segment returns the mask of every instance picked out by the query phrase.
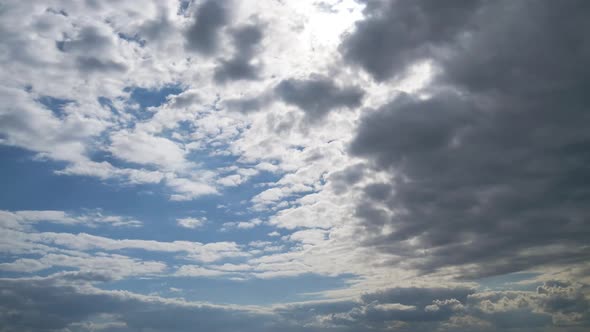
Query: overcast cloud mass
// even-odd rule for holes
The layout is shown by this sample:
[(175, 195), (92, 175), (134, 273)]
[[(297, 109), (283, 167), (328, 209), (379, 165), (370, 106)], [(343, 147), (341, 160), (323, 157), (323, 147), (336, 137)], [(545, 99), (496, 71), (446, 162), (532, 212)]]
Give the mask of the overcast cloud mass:
[(28, 1), (0, 0), (0, 332), (190, 332), (288, 332), (441, 331), (580, 332), (590, 330), (590, 2), (582, 0), (305, 0), (278, 0)]

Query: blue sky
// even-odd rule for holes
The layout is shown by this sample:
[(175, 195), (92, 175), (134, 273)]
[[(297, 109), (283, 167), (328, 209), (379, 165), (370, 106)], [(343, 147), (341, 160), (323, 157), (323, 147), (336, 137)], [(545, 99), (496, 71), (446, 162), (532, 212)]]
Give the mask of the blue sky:
[(588, 100), (585, 90), (589, 77), (588, 7), (584, 1), (478, 1), (308, 0), (304, 1), (202, 0), (110, 1), (8, 1), (0, 4), (0, 202), (0, 331), (119, 332), (241, 331), (245, 332), (478, 331), (544, 332), (586, 331), (590, 325), (590, 217), (588, 189)]

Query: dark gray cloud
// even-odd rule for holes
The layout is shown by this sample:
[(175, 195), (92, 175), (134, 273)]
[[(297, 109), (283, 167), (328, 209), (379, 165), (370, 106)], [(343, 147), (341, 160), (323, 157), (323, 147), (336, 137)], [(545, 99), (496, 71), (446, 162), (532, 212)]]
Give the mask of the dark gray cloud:
[[(250, 311), (206, 305), (197, 305), (181, 301), (167, 300), (155, 297), (150, 298), (126, 292), (110, 291), (101, 291), (86, 284), (73, 283), (73, 278), (62, 280), (63, 274), (44, 278), (16, 279), (0, 279), (0, 331), (55, 331), (67, 328), (72, 324), (100, 320), (98, 315), (105, 314), (115, 315), (114, 321), (125, 325), (124, 331), (135, 331), (144, 329), (162, 331), (194, 331), (195, 327), (209, 331), (265, 331), (264, 324), (270, 322), (269, 315)], [(86, 281), (84, 277), (78, 281)], [(67, 285), (61, 282), (67, 280)]]
[(587, 286), (565, 282), (549, 281), (537, 288), (537, 292), (511, 291), (495, 291), (483, 292), (470, 295), (466, 302), (466, 313), (484, 320), (492, 322), (497, 327), (501, 329), (528, 328), (534, 330), (544, 327), (561, 326), (568, 330), (581, 330), (590, 326), (590, 301), (584, 293)]
[(254, 57), (257, 49), (263, 37), (262, 27), (257, 25), (248, 25), (233, 30), (231, 33), (235, 49), (233, 57), (226, 60), (221, 60), (214, 73), (214, 79), (218, 82), (225, 82), (229, 80), (253, 80), (258, 78), (261, 66), (252, 63)]
[[(335, 329), (343, 327), (342, 331), (431, 331), (438, 330), (461, 331), (516, 331), (546, 331), (583, 331), (589, 324), (588, 298), (583, 293), (584, 285), (558, 285), (547, 283), (538, 288), (544, 290), (536, 292), (524, 291), (489, 291), (477, 292), (473, 289), (465, 288), (442, 288), (398, 287), (364, 295), (358, 302), (348, 301), (291, 305), (277, 311), (283, 320), (309, 326), (318, 321), (322, 321), (325, 327)], [(556, 307), (548, 306), (548, 303), (561, 303)], [(571, 308), (568, 312), (565, 308)]]
[(366, 166), (367, 165), (361, 164), (352, 165), (340, 171), (335, 172), (330, 175), (328, 179), (333, 191), (337, 194), (341, 194), (345, 192), (349, 187), (359, 182), (363, 177)]
[(229, 99), (224, 102), (230, 110), (234, 110), (245, 113), (259, 111), (270, 103), (272, 102), (272, 97), (268, 95), (263, 95), (247, 98), (239, 98)]
[(81, 56), (76, 58), (76, 64), (79, 70), (83, 72), (123, 72), (127, 70), (127, 66), (125, 64), (121, 63), (111, 60), (104, 60), (94, 57)]
[(82, 72), (90, 73), (95, 72), (123, 72), (127, 70), (127, 66), (123, 63), (116, 61), (112, 59), (112, 51), (115, 47), (112, 36), (106, 31), (101, 31), (98, 27), (88, 26), (82, 28), (78, 34), (71, 38), (68, 37), (61, 41), (56, 42), (56, 47), (62, 52), (69, 53), (75, 55), (75, 63), (77, 68)]
[(590, 302), (584, 292), (584, 288), (589, 286), (581, 287), (570, 282), (548, 281), (541, 286), (537, 287), (537, 293), (544, 296), (539, 306), (546, 312), (554, 312), (563, 315), (572, 315), (574, 319), (588, 325), (590, 324)]
[[(505, 328), (554, 326), (554, 331), (574, 331), (588, 324), (589, 302), (583, 291), (583, 286), (554, 282), (541, 285), (536, 292), (476, 292), (467, 288), (397, 288), (366, 294), (358, 301), (342, 301), (285, 305), (264, 312), (253, 309), (209, 305), (119, 291), (104, 291), (96, 288), (89, 283), (108, 281), (108, 276), (87, 272), (66, 272), (42, 278), (0, 279), (0, 331), (84, 331), (104, 325), (108, 331), (163, 331), (176, 332), (200, 330), (213, 331), (251, 331), (324, 332), (390, 331), (393, 323), (401, 331), (431, 331), (443, 327), (458, 318), (476, 317), (488, 324), (489, 328), (467, 325), (454, 327), (453, 331), (471, 331), (475, 328), (484, 331), (497, 331)], [(561, 323), (552, 325), (552, 319), (556, 321)], [(560, 324), (566, 328), (559, 329)]]
[(250, 62), (243, 58), (234, 58), (227, 60), (221, 60), (219, 64), (215, 69), (214, 78), (216, 82), (221, 83), (225, 82), (229, 80), (253, 80), (257, 78), (259, 70), (257, 66), (251, 64)]
[(197, 52), (203, 55), (210, 56), (216, 52), (219, 42), (221, 29), (229, 22), (229, 15), (226, 1), (207, 0), (198, 6), (194, 15), (194, 21), (185, 33), (186, 42), (186, 46), (188, 50)]
[[(440, 69), (429, 99), (425, 100), (404, 95), (365, 116), (350, 147), (351, 154), (368, 158), (375, 169), (388, 171), (395, 175), (395, 181), (366, 187), (364, 200), (358, 206), (367, 245), (406, 256), (398, 262), (429, 271), (450, 266), (459, 267), (462, 277), (468, 278), (512, 272), (546, 264), (573, 264), (590, 259), (587, 240), (590, 236), (590, 197), (589, 184), (590, 140), (587, 86), (590, 81), (590, 40), (586, 33), (590, 9), (586, 1), (497, 1), (460, 5), (461, 1), (452, 1), (446, 10), (438, 11), (436, 1), (395, 2), (383, 13), (372, 13), (342, 45), (350, 62), (366, 61), (360, 55), (357, 59), (346, 52), (374, 37), (367, 29), (379, 27), (394, 18), (399, 19), (393, 26), (408, 24), (412, 31), (428, 31), (427, 36), (373, 49), (379, 59), (390, 59), (373, 67), (370, 58), (363, 66), (378, 79), (392, 77), (403, 71), (408, 62), (404, 55), (419, 52), (435, 44), (439, 51), (428, 54)], [(440, 27), (449, 17), (456, 17), (448, 28)], [(394, 229), (391, 234), (383, 235), (383, 228)], [(393, 218), (386, 210), (395, 211)]]
[[(324, 117), (330, 112), (336, 109), (343, 108), (354, 108), (360, 106), (365, 93), (362, 89), (356, 86), (339, 86), (327, 77), (314, 74), (305, 79), (296, 79), (292, 78), (283, 80), (273, 88), (271, 92), (266, 92), (256, 96), (250, 97), (229, 99), (224, 102), (229, 109), (244, 112), (252, 112), (261, 110), (276, 100), (280, 100), (287, 104), (295, 106), (302, 110), (306, 115), (305, 119), (310, 122), (316, 122)], [(293, 122), (289, 119), (289, 127), (293, 126)]]
[(280, 82), (275, 89), (275, 94), (284, 102), (296, 106), (305, 112), (308, 119), (312, 121), (316, 121), (322, 118), (331, 111), (338, 108), (352, 108), (360, 106), (364, 94), (363, 90), (355, 86), (346, 86), (342, 87), (335, 85), (333, 81), (326, 77), (313, 75), (306, 79), (287, 79)]
[(236, 29), (232, 32), (232, 36), (237, 49), (244, 53), (248, 54), (252, 54), (257, 44), (260, 43), (263, 37), (263, 34), (260, 26), (256, 25), (247, 25)]
[(174, 33), (174, 28), (173, 24), (168, 17), (167, 9), (160, 9), (162, 11), (158, 17), (152, 20), (148, 20), (143, 23), (139, 28), (138, 34), (141, 37), (140, 42), (145, 40), (149, 43), (154, 42), (160, 42), (167, 39), (170, 34)]
[(588, 77), (590, 73), (588, 66), (590, 51), (586, 30), (590, 28), (590, 3), (578, 0), (568, 0), (559, 2), (530, 0), (515, 4), (509, 1), (485, 2), (471, 17), (473, 29), (445, 47), (445, 53), (435, 57), (443, 69), (439, 81), (457, 86), (474, 93), (491, 95), (495, 98), (520, 98), (516, 100), (506, 100), (514, 105), (520, 101), (539, 106), (551, 103), (543, 108), (571, 106), (573, 102), (580, 106), (586, 105), (590, 98), (583, 92), (588, 86)]
[(113, 42), (111, 36), (102, 32), (96, 27), (83, 27), (75, 38), (57, 42), (58, 49), (63, 52), (80, 52), (84, 53), (89, 52), (103, 52), (109, 49), (113, 46)]
[(366, 19), (358, 22), (353, 32), (345, 37), (340, 47), (340, 51), (347, 62), (359, 66), (368, 72), (377, 80), (382, 81), (402, 73), (408, 64), (428, 58), (437, 47), (455, 37), (468, 23), (470, 16), (477, 7), (478, 1), (470, 0), (457, 0), (443, 1), (419, 0), (417, 1), (366, 1), (367, 6), (364, 12)]

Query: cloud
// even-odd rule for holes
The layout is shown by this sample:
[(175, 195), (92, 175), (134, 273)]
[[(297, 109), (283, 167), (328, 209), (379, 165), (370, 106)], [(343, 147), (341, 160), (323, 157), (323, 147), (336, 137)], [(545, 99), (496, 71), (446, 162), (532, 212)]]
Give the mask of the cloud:
[(200, 4), (196, 9), (194, 15), (194, 21), (185, 32), (186, 46), (188, 50), (197, 52), (205, 56), (211, 56), (216, 52), (219, 46), (220, 30), (229, 22), (229, 15), (225, 0), (221, 1), (207, 0)]
[[(309, 326), (328, 328), (341, 328), (345, 331), (372, 330), (377, 331), (395, 330), (406, 331), (429, 331), (447, 328), (453, 331), (470, 331), (474, 329), (485, 331), (499, 331), (517, 328), (529, 328), (534, 331), (539, 328), (552, 326), (552, 320), (560, 316), (560, 312), (541, 309), (544, 302), (549, 298), (545, 296), (539, 296), (534, 292), (486, 292), (476, 293), (475, 290), (456, 288), (428, 288), (411, 287), (407, 288), (394, 288), (375, 293), (365, 294), (361, 300), (287, 305), (278, 310), (285, 319), (299, 322)], [(583, 323), (583, 319), (562, 329), (575, 328)], [(559, 332), (559, 323), (552, 327)]]
[[(9, 330), (32, 331), (43, 329), (56, 330), (101, 323), (128, 331), (140, 329), (176, 332), (191, 331), (197, 326), (213, 331), (257, 331), (324, 332), (328, 331), (351, 332), (360, 330), (387, 331), (395, 327), (402, 331), (427, 331), (462, 322), (464, 326), (454, 326), (453, 331), (468, 331), (474, 328), (484, 331), (495, 331), (519, 327), (534, 327), (551, 326), (552, 318), (559, 317), (559, 311), (545, 311), (541, 305), (551, 297), (533, 292), (493, 292), (472, 294), (465, 298), (465, 291), (437, 289), (401, 288), (389, 290), (387, 294), (399, 293), (404, 295), (381, 298), (368, 296), (358, 300), (328, 301), (281, 305), (269, 310), (253, 306), (225, 306), (191, 302), (179, 299), (148, 296), (122, 291), (107, 291), (99, 289), (89, 284), (109, 280), (97, 273), (67, 272), (42, 278), (0, 279), (0, 300), (2, 328)], [(411, 299), (414, 292), (431, 308), (436, 305), (439, 309), (435, 310), (393, 301)], [(573, 324), (553, 327), (555, 331), (577, 331), (579, 321)], [(449, 297), (455, 294), (459, 295), (460, 300)]]
[(183, 253), (185, 259), (207, 262), (211, 262), (227, 258), (248, 257), (248, 253), (241, 250), (240, 246), (234, 242), (213, 242), (205, 243), (186, 241), (176, 241), (168, 242), (138, 239), (114, 239), (109, 237), (93, 235), (85, 233), (73, 234), (69, 233), (26, 231), (11, 229), (9, 224), (7, 228), (3, 228), (2, 237), (2, 250), (7, 254), (13, 255), (24, 254), (45, 254), (49, 252), (63, 252), (63, 250), (88, 251), (93, 251), (97, 250), (115, 252), (127, 249), (132, 249), (150, 252), (175, 253)]
[(139, 30), (140, 42), (145, 40), (149, 44), (151, 43), (162, 44), (171, 39), (170, 36), (177, 33), (177, 29), (174, 25), (174, 21), (171, 20), (169, 16), (170, 16), (169, 9), (165, 7), (160, 9), (161, 13), (157, 17), (153, 19), (147, 20), (140, 25), (138, 29)]
[(333, 190), (336, 194), (340, 194), (344, 192), (351, 186), (357, 183), (362, 179), (364, 172), (367, 166), (363, 164), (357, 164), (348, 167), (345, 169), (340, 171), (334, 172), (329, 176), (329, 180)]
[(228, 274), (227, 272), (223, 271), (205, 268), (200, 266), (190, 265), (183, 265), (176, 271), (175, 275), (181, 277), (217, 277), (222, 276)]
[(102, 60), (95, 57), (80, 56), (76, 58), (76, 65), (81, 71), (90, 73), (95, 72), (124, 72), (127, 68), (125, 64), (110, 60)]
[(267, 93), (262, 95), (253, 97), (237, 98), (230, 98), (224, 101), (225, 106), (230, 110), (233, 110), (245, 113), (260, 111), (273, 102), (274, 96), (271, 94)]
[(340, 108), (353, 108), (358, 107), (361, 103), (364, 93), (360, 88), (353, 86), (337, 86), (329, 78), (313, 75), (306, 79), (289, 79), (281, 81), (275, 88), (276, 95), (283, 101), (288, 104), (296, 106), (305, 112), (306, 116), (311, 121), (317, 121), (321, 119), (332, 110)]
[(233, 222), (227, 222), (222, 225), (221, 231), (227, 231), (233, 229), (251, 229), (256, 227), (262, 224), (262, 220), (261, 220), (257, 218), (247, 221)]
[(158, 165), (164, 168), (181, 168), (186, 165), (185, 152), (179, 145), (170, 140), (163, 137), (153, 136), (147, 133), (141, 132), (117, 132), (111, 136), (112, 145), (108, 148), (113, 155), (123, 160), (135, 163), (144, 164), (153, 164)]
[[(0, 67), (0, 144), (11, 147), (3, 157), (25, 156), (7, 166), (5, 177), (27, 171), (25, 182), (43, 184), (50, 177), (86, 187), (85, 205), (106, 185), (118, 195), (153, 193), (147, 201), (169, 200), (146, 205), (143, 199), (100, 201), (154, 220), (137, 230), (123, 227), (140, 225), (136, 218), (108, 214), (102, 210), (62, 211), (63, 206), (51, 206), (65, 197), (16, 202), (29, 186), (5, 189), (16, 194), (0, 212), (0, 270), (0, 331), (235, 331), (336, 332), (383, 331), (582, 332), (589, 326), (588, 286), (571, 281), (588, 282), (588, 140), (588, 36), (588, 5), (580, 1), (391, 1), (387, 0), (265, 1), (174, 0), (101, 2), (89, 1), (7, 2), (0, 12)], [(223, 301), (261, 303), (265, 296), (238, 298), (243, 287), (258, 286), (271, 293), (276, 285), (291, 284), (285, 298), (315, 299), (305, 303), (272, 303), (263, 307), (228, 306), (136, 294), (127, 290), (168, 294), (171, 288), (183, 289), (173, 296), (207, 296), (184, 282), (228, 285)], [(206, 219), (220, 222), (197, 232)], [(75, 207), (78, 196), (62, 202)], [(179, 231), (186, 241), (173, 241)], [(158, 224), (159, 215), (172, 222)], [(292, 293), (302, 288), (313, 293)]]
[(469, 295), (475, 292), (473, 289), (467, 288), (430, 288), (410, 287), (404, 288), (401, 287), (397, 288), (393, 288), (378, 292), (364, 295), (362, 298), (364, 302), (369, 303), (376, 301), (379, 303), (398, 303), (404, 305), (420, 308), (424, 308), (433, 303), (433, 301), (440, 300), (454, 299), (462, 303), (465, 303)]
[(89, 51), (94, 52), (103, 52), (113, 47), (114, 42), (112, 38), (112, 34), (107, 31), (101, 31), (100, 27), (92, 26), (84, 26), (78, 33), (76, 37), (67, 39), (57, 42), (57, 48), (63, 52), (71, 52), (81, 54)]
[(171, 201), (188, 201), (193, 199), (199, 196), (206, 195), (216, 194), (218, 193), (216, 188), (207, 183), (205, 183), (201, 180), (196, 180), (189, 178), (181, 178), (174, 176), (168, 176), (166, 179), (166, 184), (173, 189), (175, 193), (169, 196)]
[(202, 218), (193, 218), (187, 217), (189, 218), (183, 218), (177, 219), (177, 225), (184, 228), (195, 229), (201, 227), (206, 223), (206, 219)]
[(114, 251), (124, 249), (137, 249), (156, 252), (182, 252), (186, 253), (188, 258), (206, 262), (212, 262), (227, 257), (242, 257), (247, 254), (241, 252), (238, 245), (232, 242), (213, 242), (204, 244), (199, 242), (181, 241), (163, 242), (151, 240), (121, 239), (123, 240), (114, 239), (82, 233), (78, 234), (58, 233), (48, 233), (31, 234), (29, 240), (44, 243), (56, 245), (79, 250), (88, 250), (97, 249), (110, 251)]
[(70, 252), (66, 254), (50, 253), (35, 259), (27, 258), (21, 258), (9, 263), (0, 263), (0, 270), (10, 272), (30, 273), (42, 271), (52, 268), (62, 268), (75, 269), (85, 272), (91, 271), (114, 280), (126, 278), (133, 276), (143, 276), (158, 275), (165, 271), (167, 267), (165, 263), (156, 261), (143, 260), (115, 254), (105, 254), (101, 253), (94, 255), (78, 252)]
[(31, 95), (24, 91), (9, 87), (1, 86), (0, 91), (0, 98), (2, 105), (0, 112), (0, 131), (3, 136), (0, 141), (4, 145), (9, 145), (29, 149), (56, 160), (67, 161), (75, 161), (84, 160), (86, 149), (84, 142), (99, 133), (106, 128), (107, 123), (95, 117), (77, 116), (66, 115), (62, 120), (57, 117), (43, 105), (34, 101)]
[(78, 215), (56, 210), (32, 210), (12, 211), (0, 210), (0, 226), (13, 229), (21, 230), (27, 228), (27, 226), (44, 222), (56, 224), (73, 225), (77, 224), (90, 227), (96, 227), (102, 225), (108, 225), (118, 227), (138, 227), (142, 226), (142, 222), (128, 217), (113, 215), (105, 215), (99, 211)]
[(470, 295), (467, 301), (467, 307), (471, 315), (491, 322), (499, 328), (535, 328), (551, 326), (562, 326), (566, 328), (573, 328), (585, 326), (590, 320), (590, 303), (587, 296), (583, 295), (585, 286), (568, 282), (548, 281), (537, 288), (537, 292), (515, 291), (495, 291), (483, 292)]
[(269, 221), (270, 224), (275, 225), (281, 228), (292, 229), (301, 227), (312, 228), (322, 228), (326, 229), (335, 225), (347, 216), (347, 211), (338, 210), (338, 205), (326, 200), (320, 200), (320, 201), (309, 204), (283, 209), (273, 216)]
[[(176, 5), (172, 3), (145, 3), (139, 13), (131, 3), (119, 2), (111, 6), (65, 3), (58, 10), (49, 6), (26, 4), (9, 4), (2, 13), (3, 21), (7, 23), (0, 32), (12, 38), (3, 38), (3, 44), (7, 49), (16, 50), (2, 59), (4, 66), (10, 66), (11, 72), (2, 73), (7, 77), (19, 77), (8, 81), (0, 89), (0, 100), (2, 107), (0, 114), (0, 143), (32, 151), (38, 160), (59, 161), (63, 168), (56, 170), (55, 174), (91, 176), (104, 180), (112, 179), (124, 184), (161, 183), (173, 190), (178, 187), (181, 191), (172, 193), (174, 199), (189, 200), (203, 194), (217, 192), (213, 186), (196, 181), (176, 172), (181, 168), (194, 165), (185, 160), (184, 146), (161, 136), (158, 132), (133, 129), (142, 126), (144, 121), (136, 116), (141, 110), (135, 111), (129, 87), (147, 87), (154, 90), (171, 82), (176, 83), (180, 79), (159, 64), (181, 55), (180, 16), (168, 14)], [(146, 46), (144, 37), (151, 41), (160, 37), (151, 35), (149, 22), (164, 20), (167, 33), (166, 42)], [(125, 167), (105, 160), (104, 150), (121, 160), (134, 163)], [(174, 119), (157, 116), (156, 112), (155, 118), (169, 126)], [(51, 104), (55, 101), (66, 100), (65, 105)], [(23, 20), (12, 19), (23, 15), (30, 18)], [(180, 112), (161, 112), (165, 115)], [(176, 174), (165, 174), (172, 171)]]
[(215, 69), (214, 78), (216, 82), (221, 83), (231, 80), (253, 80), (258, 78), (261, 65), (253, 64), (253, 60), (256, 55), (256, 51), (263, 38), (262, 26), (252, 24), (234, 29), (231, 33), (235, 50), (232, 58), (221, 60), (219, 64)]
[(470, 17), (478, 7), (478, 1), (455, 1), (450, 4), (443, 4), (426, 0), (408, 2), (368, 1), (364, 11), (365, 19), (357, 22), (354, 31), (345, 36), (339, 48), (346, 62), (360, 67), (367, 71), (376, 81), (383, 81), (401, 74), (413, 63), (429, 58), (438, 46), (446, 43), (464, 30), (468, 23)]
[(60, 283), (60, 275), (43, 278), (17, 279), (0, 279), (1, 294), (0, 299), (2, 310), (0, 327), (7, 330), (31, 331), (46, 330), (54, 331), (76, 326), (75, 324), (105, 321), (121, 328), (121, 331), (131, 331), (139, 329), (153, 329), (163, 331), (191, 331), (196, 326), (212, 331), (222, 331), (239, 329), (245, 331), (260, 331), (269, 320), (269, 315), (254, 309), (226, 307), (188, 302), (180, 300), (140, 295), (122, 291), (103, 291), (86, 285), (73, 283), (67, 285)]
[[(392, 180), (366, 187), (364, 198), (357, 205), (366, 244), (390, 253), (403, 253), (407, 262), (425, 271), (454, 267), (456, 275), (465, 278), (508, 273), (546, 264), (574, 264), (588, 259), (590, 253), (584, 243), (590, 229), (583, 221), (589, 216), (586, 186), (588, 155), (582, 152), (590, 138), (584, 125), (589, 119), (584, 105), (588, 98), (581, 92), (587, 79), (587, 58), (581, 58), (584, 20), (571, 3), (485, 3), (473, 10), (474, 2), (462, 10), (449, 12), (460, 16), (457, 22), (470, 21), (457, 32), (454, 23), (436, 34), (436, 38), (430, 37), (398, 45), (395, 52), (410, 52), (430, 45), (433, 39), (448, 51), (430, 55), (440, 68), (429, 98), (403, 95), (363, 116), (350, 149), (351, 154), (369, 159), (374, 170), (387, 172)], [(419, 32), (447, 21), (435, 7), (423, 5), (418, 13), (405, 7), (415, 5), (397, 1), (390, 10), (404, 20), (418, 20), (414, 28)], [(360, 28), (384, 23), (383, 18), (370, 16), (365, 23), (358, 23)], [(566, 15), (567, 19), (553, 20), (554, 15)], [(393, 57), (392, 50), (376, 49)], [(563, 40), (557, 35), (570, 35), (573, 39)], [(388, 68), (399, 73), (398, 65)], [(364, 38), (362, 33), (353, 38)]]
[(105, 72), (114, 71), (123, 72), (127, 70), (127, 65), (112, 51), (116, 48), (112, 32), (107, 29), (103, 26), (84, 26), (78, 31), (76, 36), (72, 38), (68, 38), (56, 42), (56, 47), (62, 52), (75, 55), (75, 62), (78, 69), (82, 72), (88, 73), (95, 72)]

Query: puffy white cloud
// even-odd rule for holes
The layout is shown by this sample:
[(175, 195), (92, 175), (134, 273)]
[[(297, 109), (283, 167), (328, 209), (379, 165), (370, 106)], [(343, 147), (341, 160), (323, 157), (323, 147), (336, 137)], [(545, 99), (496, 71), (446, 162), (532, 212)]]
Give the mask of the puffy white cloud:
[(201, 227), (206, 223), (206, 219), (204, 218), (196, 218), (189, 217), (185, 218), (180, 218), (175, 221), (177, 221), (177, 225), (184, 228), (195, 229)]
[(186, 201), (191, 200), (196, 197), (204, 195), (217, 194), (218, 192), (216, 188), (209, 184), (195, 179), (195, 180), (188, 178), (180, 178), (173, 175), (169, 175), (166, 179), (166, 184), (177, 193), (170, 195), (170, 200), (175, 201)]
[(186, 167), (185, 152), (182, 147), (170, 140), (162, 137), (153, 136), (143, 132), (122, 132), (114, 133), (110, 138), (112, 142), (109, 148), (109, 150), (114, 156), (123, 160), (135, 163), (157, 165), (165, 169), (169, 168), (174, 169)]
[(263, 220), (256, 218), (248, 221), (233, 222), (229, 222), (225, 223), (222, 226), (221, 231), (227, 231), (231, 229), (251, 229), (262, 224)]

